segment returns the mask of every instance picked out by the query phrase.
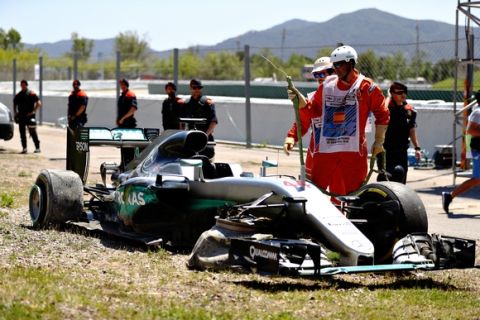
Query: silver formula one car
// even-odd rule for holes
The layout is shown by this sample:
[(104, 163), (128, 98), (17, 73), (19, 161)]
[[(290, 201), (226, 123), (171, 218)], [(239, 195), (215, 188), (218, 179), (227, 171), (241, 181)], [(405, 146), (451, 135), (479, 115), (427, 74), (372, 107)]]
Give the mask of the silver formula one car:
[[(436, 243), (447, 243), (445, 238), (435, 240), (426, 234), (428, 226), (425, 208), (416, 193), (404, 185), (391, 182), (374, 183), (363, 186), (355, 195), (339, 198), (340, 204), (333, 204), (330, 198), (309, 182), (302, 182), (290, 176), (279, 175), (254, 177), (251, 173), (244, 173), (238, 164), (214, 163), (200, 153), (207, 145), (207, 136), (203, 132), (195, 130), (183, 131), (177, 130), (167, 131), (157, 137), (159, 131), (144, 129), (81, 128), (76, 131), (69, 130), (67, 161), (72, 171), (45, 170), (41, 172), (30, 192), (30, 213), (34, 227), (42, 227), (52, 224), (72, 224), (92, 230), (99, 230), (152, 245), (192, 248), (195, 244), (188, 267), (202, 269), (237, 265), (277, 272), (284, 270), (293, 273), (330, 274), (340, 272), (370, 271), (374, 268), (388, 270), (442, 267), (437, 256), (446, 256), (435, 249)], [(137, 149), (137, 157), (123, 168), (113, 164), (103, 164), (100, 169), (103, 183), (92, 186), (86, 185), (90, 147), (103, 145)], [(468, 240), (453, 239), (451, 251), (465, 265), (473, 265), (475, 244)], [(274, 164), (265, 160), (262, 172)], [(111, 183), (106, 180), (111, 173)], [(418, 232), (420, 236), (408, 236)]]

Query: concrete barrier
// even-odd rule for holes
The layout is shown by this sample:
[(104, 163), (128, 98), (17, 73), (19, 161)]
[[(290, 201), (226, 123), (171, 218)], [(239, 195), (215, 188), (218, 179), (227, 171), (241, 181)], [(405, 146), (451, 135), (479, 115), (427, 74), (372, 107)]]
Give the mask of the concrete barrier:
[[(287, 99), (271, 99), (251, 98), (252, 122), (252, 142), (257, 144), (282, 145), (286, 134), (294, 120), (294, 114), (291, 102)], [(435, 150), (435, 145), (442, 145), (451, 143), (453, 139), (453, 108), (451, 103), (438, 103), (432, 104), (422, 101), (412, 102), (418, 112), (417, 120), (418, 126), (417, 131), (421, 146), (427, 150), (431, 157)], [(214, 97), (219, 124), (214, 132), (217, 140), (226, 140), (244, 143), (246, 138), (245, 105), (243, 98), (225, 97)], [(102, 95), (98, 94), (90, 95), (88, 109), (88, 126), (115, 127), (116, 105), (116, 97), (111, 94)], [(166, 95), (146, 95), (138, 97), (139, 110), (136, 114), (139, 127), (162, 128), (161, 106)], [(67, 94), (52, 93), (43, 95), (43, 121), (55, 123), (59, 117), (66, 116), (67, 108)], [(12, 107), (12, 95), (1, 93), (0, 101), (8, 106)], [(367, 138), (371, 144), (373, 137), (372, 133), (367, 133)], [(309, 134), (304, 139), (304, 146), (308, 146)], [(457, 137), (461, 131), (457, 130)]]

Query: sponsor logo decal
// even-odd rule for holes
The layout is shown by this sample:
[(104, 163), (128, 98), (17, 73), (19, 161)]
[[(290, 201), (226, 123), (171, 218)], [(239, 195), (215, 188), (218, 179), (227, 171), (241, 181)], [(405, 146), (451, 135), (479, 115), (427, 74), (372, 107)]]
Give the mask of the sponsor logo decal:
[(76, 142), (76, 150), (79, 152), (88, 152), (88, 142)]
[(142, 192), (129, 192), (125, 198), (125, 194), (123, 191), (119, 191), (115, 193), (115, 201), (121, 205), (127, 204), (128, 205), (145, 205), (146, 203), (144, 197), (144, 193)]
[(277, 253), (264, 249), (256, 248), (255, 246), (251, 245), (249, 249), (249, 252), (251, 259), (255, 259), (255, 257), (260, 257), (269, 260), (277, 261), (278, 259)]

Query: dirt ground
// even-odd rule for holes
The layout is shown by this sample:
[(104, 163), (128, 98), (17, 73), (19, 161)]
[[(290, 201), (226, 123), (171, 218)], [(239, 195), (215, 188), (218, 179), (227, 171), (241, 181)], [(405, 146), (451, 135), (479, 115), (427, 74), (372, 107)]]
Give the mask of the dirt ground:
[[(450, 208), (452, 213), (445, 214), (441, 205), (441, 192), (452, 189), (453, 176), (451, 170), (418, 170), (410, 167), (407, 185), (414, 189), (420, 197), (425, 205), (429, 221), (429, 232), (458, 237), (462, 237), (475, 240), (480, 243), (480, 187), (453, 201)], [(65, 129), (48, 126), (40, 126), (38, 130), (41, 143), (42, 154), (33, 154), (33, 144), (29, 141), (29, 153), (25, 155), (17, 154), (21, 149), (18, 133), (12, 140), (0, 143), (0, 166), (9, 166), (9, 169), (18, 172), (23, 172), (32, 183), (40, 170), (48, 168), (56, 168), (63, 169), (65, 165)], [(267, 173), (274, 174), (278, 173), (298, 176), (299, 172), (298, 157), (298, 152), (293, 152), (289, 157), (279, 148), (260, 147), (248, 149), (240, 145), (224, 143), (218, 143), (216, 147), (216, 162), (240, 163), (244, 171), (248, 171), (258, 175), (261, 163), (264, 159), (275, 160), (279, 164), (277, 168), (269, 168)], [(119, 162), (119, 149), (111, 147), (92, 147), (89, 179), (91, 183), (101, 182), (99, 171), (100, 164), (104, 162)], [(1, 160), (12, 154), (16, 160), (12, 164)], [(7, 181), (8, 177), (3, 177), (4, 186), (16, 181)], [(458, 177), (456, 183), (461, 183), (467, 177)], [(370, 182), (375, 181), (376, 177), (374, 173)], [(15, 175), (11, 179), (19, 179)]]
[[(429, 220), (429, 232), (445, 234), (458, 237), (463, 237), (480, 240), (480, 188), (476, 188), (459, 198), (454, 200), (450, 206), (451, 214), (444, 214), (441, 203), (441, 191), (452, 190), (453, 176), (450, 169), (438, 170), (421, 170), (409, 168), (407, 185), (416, 191), (425, 205)], [(269, 148), (257, 148), (247, 149), (243, 146), (223, 143), (218, 143), (216, 147), (216, 162), (240, 163), (244, 171), (249, 171), (258, 176), (261, 163), (264, 159), (276, 160), (279, 164), (278, 168), (269, 168), (267, 173), (274, 174), (278, 173), (299, 176), (298, 153), (294, 152), (289, 156), (285, 155), (281, 149)], [(36, 174), (43, 168), (63, 168), (65, 156), (65, 129), (48, 126), (41, 126), (38, 131), (41, 142), (42, 153), (38, 159), (38, 166), (30, 169)], [(91, 153), (90, 180), (100, 179), (97, 174), (101, 163), (105, 162), (118, 161), (119, 153), (117, 148), (93, 148)], [(19, 152), (21, 148), (17, 131), (16, 136), (11, 140), (6, 142), (0, 141), (0, 148), (8, 149), (8, 152)], [(458, 184), (467, 179), (467, 177), (457, 177), (456, 182)], [(29, 152), (33, 152), (33, 145), (29, 140)], [(369, 182), (373, 182), (376, 178), (375, 173)], [(29, 153), (26, 157), (33, 156)], [(0, 155), (0, 164), (2, 163)]]
[[(480, 284), (479, 269), (452, 270), (416, 273), (398, 276), (384, 275), (348, 275), (328, 280), (290, 279), (283, 277), (266, 278), (258, 275), (225, 273), (191, 272), (186, 267), (187, 254), (172, 254), (166, 251), (150, 252), (115, 238), (94, 235), (75, 230), (32, 230), (28, 210), (27, 199), (29, 190), (39, 172), (45, 168), (63, 169), (65, 165), (65, 129), (43, 126), (38, 129), (43, 153), (35, 154), (30, 140), (28, 154), (22, 156), (18, 135), (8, 142), (0, 142), (0, 171), (2, 175), (0, 195), (12, 196), (13, 205), (0, 208), (0, 270), (5, 273), (0, 279), (0, 318), (2, 318), (2, 305), (14, 305), (20, 301), (23, 305), (36, 310), (56, 306), (48, 318), (152, 318), (152, 305), (164, 310), (179, 308), (208, 310), (207, 318), (219, 313), (228, 318), (261, 318), (290, 319), (277, 312), (286, 312), (294, 318), (390, 318), (385, 306), (390, 304), (396, 314), (405, 310), (404, 318), (457, 318), (466, 298), (473, 304), (477, 301)], [(416, 190), (425, 204), (429, 219), (429, 231), (437, 233), (477, 240), (477, 265), (480, 265), (480, 214), (478, 193), (471, 193), (451, 204), (454, 213), (448, 215), (442, 212), (439, 193), (453, 183), (449, 170), (411, 170), (408, 184)], [(279, 161), (279, 168), (269, 168), (269, 173), (298, 174), (298, 152), (287, 157), (282, 150), (269, 148), (246, 149), (242, 146), (219, 143), (216, 148), (216, 162), (239, 162), (244, 170), (258, 174), (261, 162), (266, 158)], [(100, 180), (98, 169), (102, 162), (118, 161), (118, 148), (93, 148), (89, 179), (91, 183)], [(437, 301), (429, 294), (432, 290), (448, 297), (441, 312), (423, 307)], [(465, 318), (471, 318), (476, 307), (469, 306)], [(359, 301), (370, 301), (367, 308), (360, 309)], [(404, 295), (418, 297), (412, 301), (408, 299), (402, 300)], [(195, 313), (183, 318), (195, 318)], [(456, 297), (463, 301), (452, 300)]]

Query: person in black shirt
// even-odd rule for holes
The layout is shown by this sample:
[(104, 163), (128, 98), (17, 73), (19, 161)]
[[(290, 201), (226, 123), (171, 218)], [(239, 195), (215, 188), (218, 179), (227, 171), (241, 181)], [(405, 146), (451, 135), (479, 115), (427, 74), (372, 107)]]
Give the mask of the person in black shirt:
[[(206, 119), (206, 124), (197, 124), (196, 128), (206, 133), (208, 137), (208, 141), (213, 142), (214, 138), (213, 134), (218, 122), (216, 115), (215, 106), (214, 102), (209, 98), (202, 94), (202, 89), (203, 87), (201, 81), (193, 78), (190, 83), (191, 96), (185, 100), (185, 106), (183, 112), (181, 113), (182, 117), (189, 118), (202, 118)], [(215, 152), (213, 146), (208, 146), (200, 153), (211, 159), (214, 157)]]
[[(389, 89), (391, 96), (388, 106), (390, 113), (390, 121), (385, 135), (384, 148), (386, 152), (386, 171), (392, 175), (391, 180), (405, 184), (408, 170), (408, 158), (407, 151), (412, 141), (415, 149), (417, 159), (420, 159), (421, 152), (416, 132), (416, 112), (413, 107), (406, 102), (407, 91), (407, 87), (403, 84), (399, 82), (394, 82)], [(385, 180), (384, 175), (379, 175), (378, 180)]]
[(181, 114), (184, 104), (184, 100), (176, 96), (176, 86), (173, 82), (168, 82), (165, 86), (165, 91), (168, 96), (163, 102), (162, 107), (162, 124), (164, 130), (175, 129), (179, 129), (179, 115)]
[(81, 84), (79, 80), (74, 80), (72, 84), (73, 90), (70, 94), (68, 98), (68, 124), (69, 128), (74, 129), (84, 126), (87, 121), (87, 117), (86, 110), (88, 102), (88, 97), (85, 91), (81, 90), (80, 87)]
[[(129, 88), (129, 83), (127, 79), (124, 78), (119, 81), (122, 92), (121, 93), (118, 100), (117, 111), (117, 118), (116, 123), (119, 128), (136, 128), (136, 119), (134, 118), (134, 114), (138, 108), (136, 96)], [(121, 148), (121, 162), (120, 166), (125, 169), (129, 162), (133, 160), (135, 156), (135, 148)]]
[(28, 89), (28, 82), (25, 80), (21, 80), (21, 91), (15, 95), (13, 102), (14, 115), (15, 119), (19, 126), (22, 148), (22, 154), (27, 153), (27, 146), (26, 129), (27, 127), (35, 146), (35, 153), (40, 153), (40, 141), (39, 141), (36, 129), (36, 121), (35, 114), (42, 104), (35, 92)]
[(118, 100), (117, 113), (117, 119), (116, 123), (118, 127), (123, 128), (136, 128), (136, 119), (134, 118), (134, 114), (138, 108), (136, 96), (129, 88), (129, 82), (124, 78), (120, 80), (121, 93)]

